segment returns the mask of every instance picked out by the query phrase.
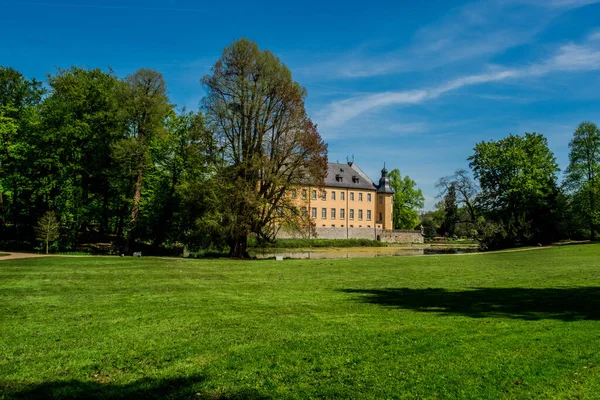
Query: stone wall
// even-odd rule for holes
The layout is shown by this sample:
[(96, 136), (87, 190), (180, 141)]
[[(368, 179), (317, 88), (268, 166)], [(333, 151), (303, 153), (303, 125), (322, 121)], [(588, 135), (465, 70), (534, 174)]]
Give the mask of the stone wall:
[(420, 231), (416, 230), (378, 230), (379, 240), (383, 242), (392, 243), (424, 243), (424, 238)]
[[(420, 231), (404, 230), (386, 230), (371, 228), (322, 228), (316, 228), (316, 238), (325, 239), (364, 239), (379, 240), (383, 242), (394, 243), (423, 243), (424, 241)], [(292, 232), (280, 231), (276, 238), (282, 239), (299, 238), (308, 238), (307, 234), (302, 234), (298, 232)]]

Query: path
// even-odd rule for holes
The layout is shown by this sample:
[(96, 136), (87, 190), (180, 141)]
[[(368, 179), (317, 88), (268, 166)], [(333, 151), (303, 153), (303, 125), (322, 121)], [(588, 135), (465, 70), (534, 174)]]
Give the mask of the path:
[(5, 252), (1, 252), (3, 253), (7, 253), (8, 255), (0, 257), (0, 261), (6, 260), (10, 260), (28, 258), (33, 258), (46, 257), (51, 255), (49, 255), (32, 253), (21, 253)]

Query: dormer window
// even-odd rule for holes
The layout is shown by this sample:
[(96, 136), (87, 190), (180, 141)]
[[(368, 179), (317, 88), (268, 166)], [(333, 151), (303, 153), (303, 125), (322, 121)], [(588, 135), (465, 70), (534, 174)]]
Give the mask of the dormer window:
[(359, 183), (359, 177), (357, 176), (353, 176), (352, 179), (353, 183)]
[(343, 182), (343, 178), (342, 175), (338, 174), (336, 176), (336, 181), (339, 182)]

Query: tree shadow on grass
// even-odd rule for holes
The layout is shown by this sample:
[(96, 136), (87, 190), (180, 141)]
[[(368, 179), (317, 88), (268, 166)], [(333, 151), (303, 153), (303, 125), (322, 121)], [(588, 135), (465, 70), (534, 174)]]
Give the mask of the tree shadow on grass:
[(207, 392), (199, 386), (205, 379), (201, 375), (182, 378), (168, 379), (157, 379), (145, 378), (126, 385), (117, 385), (90, 381), (68, 380), (51, 381), (33, 385), (21, 384), (0, 384), (0, 399), (87, 399), (91, 400), (110, 399), (219, 399), (223, 400), (246, 399), (258, 400), (267, 398), (254, 389), (243, 389), (236, 391), (227, 390), (221, 393)]
[(600, 287), (583, 287), (580, 288), (478, 288), (462, 291), (451, 291), (440, 288), (419, 289), (403, 288), (369, 289), (342, 289), (343, 292), (360, 295), (359, 301), (363, 302), (424, 312), (437, 313), (443, 315), (460, 315), (477, 318), (490, 317), (502, 317), (528, 320), (555, 319), (565, 321), (588, 320), (600, 320)]

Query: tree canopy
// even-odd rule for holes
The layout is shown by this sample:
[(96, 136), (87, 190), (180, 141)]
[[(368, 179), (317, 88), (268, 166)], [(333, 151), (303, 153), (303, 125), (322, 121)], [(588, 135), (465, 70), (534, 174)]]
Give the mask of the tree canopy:
[(393, 201), (393, 225), (394, 229), (415, 229), (419, 224), (419, 211), (424, 207), (424, 197), (421, 190), (416, 187), (416, 182), (408, 176), (402, 177), (399, 169), (393, 169), (389, 174), (391, 188), (394, 190)]
[(304, 106), (306, 90), (293, 80), (290, 70), (268, 50), (261, 51), (255, 43), (242, 38), (227, 47), (208, 75), (202, 78), (207, 94), (203, 102), (209, 128), (213, 133), (223, 159), (217, 172), (217, 184), (221, 185), (222, 201), (220, 207), (224, 217), (222, 221), (233, 257), (246, 257), (247, 236), (252, 232), (264, 241), (272, 238), (281, 224), (295, 225), (302, 216), (295, 211), (294, 206), (286, 194), (291, 187), (307, 181), (319, 185), (325, 177), (327, 161), (327, 148), (320, 136), (315, 125), (307, 116)]

